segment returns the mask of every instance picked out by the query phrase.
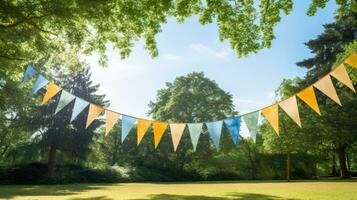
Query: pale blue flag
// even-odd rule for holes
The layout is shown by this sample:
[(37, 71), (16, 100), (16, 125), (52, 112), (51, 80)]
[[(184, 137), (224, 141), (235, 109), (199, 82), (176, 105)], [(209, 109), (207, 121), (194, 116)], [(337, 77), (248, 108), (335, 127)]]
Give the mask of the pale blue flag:
[(75, 99), (75, 96), (63, 90), (62, 90), (59, 102), (58, 101), (57, 107), (55, 113), (56, 114), (61, 110), (73, 100)]
[(206, 123), (207, 128), (210, 136), (213, 141), (214, 144), (218, 152), (219, 148), (220, 139), (222, 128), (223, 122), (222, 120), (220, 121), (210, 122)]
[(256, 136), (258, 127), (259, 111), (257, 111), (255, 112), (249, 113), (245, 115), (243, 115), (244, 122), (245, 122), (249, 131), (250, 135), (254, 142), (256, 142)]
[(196, 149), (200, 135), (202, 131), (202, 129), (203, 123), (189, 123), (188, 125), (187, 123), (189, 130), (189, 135), (190, 133), (191, 140), (193, 147), (194, 151), (196, 151)]
[(37, 78), (30, 92), (30, 96), (34, 95), (36, 93), (42, 88), (46, 86), (49, 82), (44, 76), (40, 74)]
[(224, 121), (225, 124), (229, 131), (231, 136), (234, 143), (234, 144), (238, 144), (239, 135), (240, 129), (240, 120), (241, 122), (240, 116), (234, 116), (236, 117), (229, 118), (225, 120)]
[(21, 84), (23, 84), (34, 76), (38, 74), (36, 73), (38, 73), (36, 69), (34, 69), (33, 65), (29, 64), (27, 67), (25, 72), (24, 73), (23, 80), (22, 78)]
[(122, 127), (121, 134), (121, 141), (123, 144), (123, 142), (135, 124), (137, 120), (138, 119), (129, 116), (123, 115), (122, 118), (122, 125), (121, 129)]
[(90, 103), (80, 98), (76, 97), (72, 113), (71, 118), (71, 122), (86, 108), (89, 104)]

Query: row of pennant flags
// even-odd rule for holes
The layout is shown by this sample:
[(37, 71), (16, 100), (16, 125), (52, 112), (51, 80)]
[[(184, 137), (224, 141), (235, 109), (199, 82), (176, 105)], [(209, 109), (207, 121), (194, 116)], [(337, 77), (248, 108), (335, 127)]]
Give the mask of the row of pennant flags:
[(258, 128), (259, 115), (262, 114), (279, 136), (279, 115), (278, 113), (279, 107), (300, 127), (302, 127), (297, 102), (297, 97), (300, 99), (319, 115), (321, 114), (315, 93), (315, 89), (320, 91), (339, 105), (342, 106), (331, 79), (333, 77), (355, 92), (354, 87), (345, 67), (346, 64), (357, 69), (357, 54), (355, 51), (336, 68), (328, 74), (313, 84), (292, 96), (288, 98), (256, 111), (250, 113), (212, 122), (190, 123), (177, 123), (157, 121), (138, 118), (116, 112), (95, 104), (91, 103), (64, 90), (58, 85), (46, 79), (44, 75), (40, 74), (32, 65), (28, 65), (21, 84), (37, 76), (29, 95), (33, 95), (42, 89), (47, 89), (40, 105), (44, 105), (55, 96), (60, 93), (60, 97), (54, 114), (56, 114), (73, 101), (75, 101), (71, 115), (71, 123), (83, 111), (89, 106), (86, 124), (86, 128), (90, 126), (93, 121), (103, 113), (105, 114), (105, 134), (106, 136), (121, 117), (121, 141), (122, 143), (136, 124), (137, 130), (137, 145), (139, 145), (149, 128), (153, 126), (155, 148), (157, 148), (167, 128), (170, 128), (171, 135), (174, 151), (176, 151), (186, 127), (188, 127), (189, 132), (194, 151), (195, 151), (204, 125), (205, 124), (215, 147), (219, 150), (220, 141), (223, 124), (225, 125), (229, 132), (234, 143), (237, 144), (239, 139), (241, 123), (244, 121), (252, 138), (255, 141)]

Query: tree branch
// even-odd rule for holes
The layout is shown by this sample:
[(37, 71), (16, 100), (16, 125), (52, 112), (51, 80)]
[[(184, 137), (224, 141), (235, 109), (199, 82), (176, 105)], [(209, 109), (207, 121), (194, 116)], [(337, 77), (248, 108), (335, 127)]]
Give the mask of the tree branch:
[(17, 21), (13, 23), (9, 24), (0, 24), (0, 28), (6, 29), (7, 28), (12, 28), (16, 26), (26, 22), (30, 20), (36, 19), (40, 19), (44, 17), (49, 16), (49, 14), (45, 14), (47, 15), (35, 16), (30, 16), (24, 17), (24, 18)]

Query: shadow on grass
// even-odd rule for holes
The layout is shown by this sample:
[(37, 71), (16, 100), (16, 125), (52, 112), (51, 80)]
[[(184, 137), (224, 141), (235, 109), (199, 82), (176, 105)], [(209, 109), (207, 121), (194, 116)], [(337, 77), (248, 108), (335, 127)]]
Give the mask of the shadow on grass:
[(214, 197), (199, 195), (185, 195), (165, 194), (161, 194), (151, 195), (147, 198), (141, 199), (134, 199), (137, 200), (224, 200), (228, 199), (243, 200), (298, 200), (300, 199), (290, 198), (286, 198), (275, 196), (262, 194), (246, 193), (231, 193), (223, 197)]
[(68, 200), (114, 200), (114, 199), (106, 197), (107, 196), (98, 196), (96, 197), (92, 197), (84, 198), (78, 197), (80, 198), (71, 198)]
[[(92, 190), (99, 190), (104, 188), (109, 185), (108, 184), (102, 185), (93, 185), (81, 184), (77, 184), (75, 185), (41, 185), (31, 186), (23, 185), (19, 185), (13, 186), (15, 185), (7, 186), (0, 186), (0, 199), (11, 199), (16, 197), (33, 196), (60, 196), (73, 195), (77, 194), (81, 192)], [(105, 196), (101, 196), (97, 197), (89, 198), (90, 199), (104, 200), (108, 200), (110, 199), (103, 197)]]

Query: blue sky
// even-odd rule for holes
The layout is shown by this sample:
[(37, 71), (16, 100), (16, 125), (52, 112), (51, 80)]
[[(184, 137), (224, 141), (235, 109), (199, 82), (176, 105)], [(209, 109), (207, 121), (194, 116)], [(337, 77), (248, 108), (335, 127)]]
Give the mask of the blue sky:
[(276, 38), (273, 42), (271, 48), (262, 50), (258, 53), (249, 55), (244, 58), (238, 58), (230, 48), (228, 42), (219, 42), (217, 26), (214, 24), (203, 26), (199, 24), (196, 17), (192, 17), (182, 24), (178, 24), (175, 19), (171, 19), (162, 27), (162, 31), (157, 37), (158, 47), (160, 55), (156, 58), (151, 58), (144, 48), (142, 41), (137, 42), (129, 58), (121, 60), (118, 51), (108, 49), (109, 67), (105, 68), (101, 67), (97, 64), (98, 58), (95, 54), (86, 59), (92, 70), (94, 82), (101, 85), (100, 92), (106, 94), (107, 98), (111, 103), (111, 109), (125, 114), (147, 118), (148, 102), (155, 99), (157, 90), (163, 88), (166, 82), (171, 82), (177, 77), (193, 72), (204, 72), (207, 77), (217, 82), (220, 87), (233, 95), (236, 108), (241, 114), (261, 108), (275, 101), (273, 93), (284, 78), (291, 78), (304, 75), (306, 71), (296, 66), (296, 62), (312, 55), (304, 43), (322, 33), (323, 29), (322, 25), (334, 21), (333, 14), (336, 8), (333, 3), (329, 3), (325, 9), (319, 10), (315, 16), (310, 17), (305, 14), (310, 1), (300, 1), (295, 1), (294, 10), (290, 15), (284, 17), (275, 29)]

